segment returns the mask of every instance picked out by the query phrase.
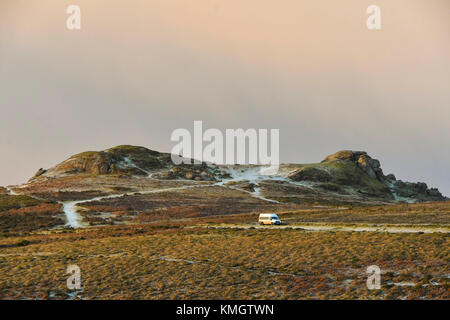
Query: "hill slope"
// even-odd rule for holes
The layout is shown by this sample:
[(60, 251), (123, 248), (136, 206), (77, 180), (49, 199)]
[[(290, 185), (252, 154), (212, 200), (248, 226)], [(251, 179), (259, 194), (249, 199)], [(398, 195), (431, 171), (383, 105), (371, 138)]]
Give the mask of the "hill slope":
[(59, 203), (68, 223), (74, 227), (99, 224), (116, 224), (157, 221), (161, 219), (174, 219), (262, 212), (282, 212), (288, 210), (309, 208), (319, 205), (376, 205), (401, 202), (407, 203), (448, 200), (436, 189), (429, 189), (425, 183), (413, 183), (396, 180), (394, 175), (384, 175), (379, 161), (370, 157), (366, 152), (345, 150), (326, 157), (322, 162), (310, 164), (283, 164), (276, 175), (267, 176), (260, 173), (261, 166), (247, 165), (225, 166), (205, 163), (174, 165), (169, 154), (150, 150), (146, 148), (124, 145), (101, 151), (80, 153), (47, 170), (41, 169), (24, 185), (3, 189), (3, 193), (27, 195), (38, 199)]
[(41, 169), (30, 180), (27, 186), (66, 177), (74, 177), (81, 179), (94, 178), (104, 176), (124, 178), (141, 178), (145, 177), (162, 180), (185, 180), (218, 182), (222, 185), (240, 183), (240, 188), (251, 190), (261, 182), (270, 183), (286, 183), (315, 190), (320, 193), (326, 193), (339, 196), (374, 199), (382, 201), (403, 201), (407, 202), (430, 201), (441, 201), (446, 199), (436, 188), (430, 188), (423, 182), (414, 183), (397, 180), (393, 174), (384, 175), (379, 161), (370, 157), (366, 152), (346, 150), (327, 156), (322, 162), (310, 164), (289, 164), (281, 165), (278, 175), (266, 176), (259, 174), (259, 167), (242, 165), (228, 166), (221, 166), (203, 163), (199, 165), (174, 165), (171, 160), (170, 154), (155, 151), (142, 147), (124, 145), (97, 152), (92, 151), (78, 154), (47, 170)]

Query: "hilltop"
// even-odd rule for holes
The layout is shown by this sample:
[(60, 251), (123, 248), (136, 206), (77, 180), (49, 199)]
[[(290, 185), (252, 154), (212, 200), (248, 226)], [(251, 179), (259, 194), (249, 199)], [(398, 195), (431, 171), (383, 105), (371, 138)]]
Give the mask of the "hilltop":
[[(208, 298), (225, 299), (448, 299), (448, 244), (450, 201), (424, 183), (403, 182), (383, 172), (380, 162), (363, 151), (344, 150), (326, 157), (321, 162), (306, 164), (282, 164), (276, 176), (261, 175), (259, 166), (247, 165), (222, 166), (209, 163), (174, 165), (169, 154), (133, 146), (120, 146), (105, 150), (80, 153), (48, 169), (41, 169), (25, 185), (0, 188), (0, 246), (3, 258), (0, 271), (5, 276), (0, 279), (1, 299), (195, 299)], [(75, 263), (82, 268), (83, 290), (67, 290), (67, 265)], [(366, 274), (368, 265), (378, 265), (383, 272), (381, 290), (367, 290)], [(278, 214), (282, 222), (280, 226), (258, 225), (258, 217), (261, 212)]]
[(427, 184), (423, 182), (411, 183), (396, 179), (394, 174), (384, 174), (379, 160), (373, 158), (363, 151), (343, 150), (328, 156), (322, 162), (309, 164), (287, 164), (281, 165), (278, 174), (271, 176), (266, 176), (259, 174), (259, 167), (242, 165), (227, 166), (203, 163), (199, 165), (189, 164), (176, 165), (172, 163), (170, 154), (151, 150), (144, 147), (126, 145), (122, 145), (102, 151), (91, 151), (78, 154), (47, 170), (41, 169), (30, 180), (27, 186), (69, 177), (76, 177), (80, 179), (85, 179), (105, 176), (122, 178), (141, 178), (145, 177), (162, 180), (180, 180), (204, 181), (230, 183), (240, 183), (242, 189), (251, 190), (260, 183), (279, 183), (290, 184), (300, 187), (306, 187), (319, 193), (326, 193), (333, 197), (341, 197), (348, 198), (354, 196), (356, 201), (362, 198), (375, 200), (401, 202), (441, 201), (447, 199), (435, 188), (428, 188)]
[(321, 162), (309, 164), (282, 164), (276, 175), (264, 175), (260, 173), (261, 166), (249, 165), (217, 165), (209, 163), (173, 165), (171, 155), (137, 146), (124, 145), (101, 151), (90, 151), (77, 154), (49, 169), (41, 169), (25, 184), (0, 190), (7, 197), (13, 197), (17, 195), (28, 196), (41, 201), (50, 201), (52, 209), (48, 211), (53, 217), (63, 221), (73, 227), (110, 224), (124, 224), (195, 217), (219, 216), (261, 212), (281, 212), (321, 206), (363, 206), (448, 200), (436, 188), (430, 188), (423, 182), (414, 183), (397, 180), (393, 174), (384, 175), (380, 162), (362, 151), (343, 150), (328, 156)]
[(397, 180), (394, 174), (384, 175), (379, 160), (371, 158), (365, 151), (358, 151), (344, 150), (326, 157), (321, 163), (315, 164), (305, 165), (288, 176), (295, 181), (311, 181), (324, 183), (320, 187), (338, 192), (341, 191), (346, 187), (350, 187), (356, 192), (376, 198), (383, 198), (398, 201), (414, 202), (423, 201), (441, 201), (446, 199), (436, 188), (429, 189), (426, 183), (420, 182), (414, 183)]

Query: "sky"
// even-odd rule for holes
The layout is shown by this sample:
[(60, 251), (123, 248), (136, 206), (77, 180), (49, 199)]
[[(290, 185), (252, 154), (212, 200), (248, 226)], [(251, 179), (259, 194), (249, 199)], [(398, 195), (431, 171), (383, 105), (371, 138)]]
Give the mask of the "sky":
[[(104, 149), (121, 144), (141, 145), (154, 150), (169, 152), (173, 146), (169, 136), (177, 128), (193, 129), (193, 120), (202, 120), (204, 128), (275, 128), (280, 130), (280, 162), (303, 163), (320, 161), (328, 155), (343, 149), (362, 150), (381, 161), (385, 174), (394, 173), (400, 180), (423, 181), (450, 197), (450, 1), (446, 0), (304, 0), (69, 0), (0, 0), (0, 163), (0, 186), (26, 182), (41, 167), (48, 168), (79, 152)], [(68, 30), (66, 8), (73, 3), (81, 8), (81, 30)], [(369, 30), (366, 25), (368, 5), (378, 5), (381, 9), (381, 30)]]

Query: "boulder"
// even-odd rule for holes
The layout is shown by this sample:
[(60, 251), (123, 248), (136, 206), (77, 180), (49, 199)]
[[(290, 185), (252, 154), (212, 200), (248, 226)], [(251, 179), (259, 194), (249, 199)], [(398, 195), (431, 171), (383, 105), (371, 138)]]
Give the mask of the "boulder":
[(165, 167), (170, 162), (170, 155), (161, 153), (142, 147), (124, 145), (112, 148), (102, 151), (90, 151), (81, 153), (73, 156), (59, 164), (47, 170), (40, 169), (32, 179), (35, 179), (41, 176), (52, 177), (57, 177), (63, 175), (90, 174), (91, 175), (103, 175), (112, 174), (139, 175), (143, 176), (148, 175), (148, 171)]
[(342, 160), (346, 161), (357, 162), (360, 156), (365, 155), (367, 155), (367, 153), (363, 151), (362, 151), (342, 150), (344, 151), (339, 151), (334, 154), (328, 156), (321, 162), (326, 162), (338, 160)]
[(288, 176), (291, 180), (298, 181), (306, 181), (323, 182), (327, 182), (332, 181), (333, 178), (327, 171), (320, 169), (312, 167), (304, 167), (295, 171)]
[(34, 178), (36, 178), (42, 175), (48, 171), (42, 168), (40, 168), (35, 174), (33, 177)]
[(386, 180), (381, 167), (379, 160), (371, 158), (367, 153), (368, 152), (360, 151), (343, 150), (336, 153), (325, 158), (322, 163), (326, 162), (341, 161), (346, 161), (354, 163), (372, 178), (377, 179), (381, 181)]
[(387, 180), (392, 181), (396, 181), (396, 178), (394, 174), (389, 174), (385, 176)]
[(420, 182), (416, 183), (404, 182), (398, 179), (393, 186), (393, 191), (399, 196), (410, 199), (420, 201), (443, 201), (448, 199), (440, 193), (438, 189), (434, 188), (429, 189), (426, 183)]

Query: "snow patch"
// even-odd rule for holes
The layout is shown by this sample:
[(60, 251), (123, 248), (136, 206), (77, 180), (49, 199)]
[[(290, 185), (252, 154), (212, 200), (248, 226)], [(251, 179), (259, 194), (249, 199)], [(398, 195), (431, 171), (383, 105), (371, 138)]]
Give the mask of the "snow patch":
[(151, 175), (149, 174), (151, 173), (137, 166), (131, 159), (127, 157), (123, 157), (123, 161), (119, 163), (119, 166), (122, 168), (131, 168), (129, 167), (135, 168), (147, 174), (147, 175)]
[(389, 188), (393, 196), (395, 201), (400, 202), (405, 202), (410, 204), (415, 203), (416, 203), (416, 200), (400, 196), (396, 193), (394, 187), (394, 183), (392, 182), (387, 182), (386, 184)]
[(5, 187), (8, 192), (9, 195), (19, 195), (18, 193), (13, 190), (8, 186)]

